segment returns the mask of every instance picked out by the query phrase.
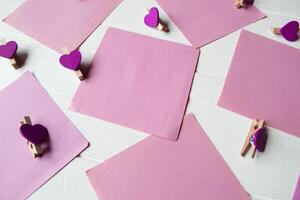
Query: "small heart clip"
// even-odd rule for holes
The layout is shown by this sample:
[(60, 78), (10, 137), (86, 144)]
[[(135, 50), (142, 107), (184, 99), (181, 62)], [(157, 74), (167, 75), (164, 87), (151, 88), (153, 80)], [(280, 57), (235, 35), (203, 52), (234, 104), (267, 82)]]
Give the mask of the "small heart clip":
[(62, 66), (70, 70), (72, 70), (76, 72), (76, 74), (80, 81), (84, 80), (86, 77), (82, 70), (83, 69), (80, 69), (81, 58), (82, 58), (81, 54), (79, 50), (74, 50), (70, 52), (67, 48), (62, 48), (64, 54), (60, 57), (59, 61)]
[(280, 28), (272, 28), (272, 32), (275, 34), (280, 34), (288, 41), (293, 42), (298, 40), (299, 39), (300, 31), (299, 26), (299, 22), (297, 21), (290, 21), (282, 27)]
[(150, 26), (148, 27), (156, 28), (161, 31), (166, 32), (170, 31), (169, 30), (166, 24), (165, 24), (160, 20), (159, 15), (159, 11), (156, 7), (152, 7), (150, 10), (146, 8), (144, 9), (146, 10), (148, 14), (144, 17), (144, 21), (145, 25)]
[(263, 120), (253, 120), (253, 121), (250, 128), (246, 138), (245, 142), (241, 151), (241, 154), (243, 157), (246, 156), (250, 149), (252, 148), (252, 152), (251, 157), (254, 158), (256, 154), (257, 151), (262, 152), (264, 152), (266, 145), (268, 136), (266, 128), (264, 127), (265, 123), (265, 121)]
[(50, 145), (48, 131), (43, 125), (39, 124), (32, 125), (31, 120), (29, 116), (25, 116), (20, 122), (21, 126), (20, 127), (20, 132), (23, 137), (27, 140), (27, 143), (29, 147), (29, 149), (33, 157), (36, 158), (42, 156), (47, 149), (49, 149), (49, 143)]
[(16, 69), (20, 68), (20, 67), (17, 63), (16, 58), (16, 54), (18, 47), (17, 42), (13, 41), (6, 42), (4, 39), (1, 39), (0, 42), (0, 56), (5, 58), (8, 59), (9, 59), (11, 65)]

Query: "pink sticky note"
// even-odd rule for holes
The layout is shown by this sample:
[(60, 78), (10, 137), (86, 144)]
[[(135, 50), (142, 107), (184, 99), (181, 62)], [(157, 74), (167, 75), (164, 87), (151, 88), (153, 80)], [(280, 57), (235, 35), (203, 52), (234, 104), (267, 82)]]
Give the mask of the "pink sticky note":
[(70, 50), (73, 50), (80, 46), (81, 44), (102, 22), (122, 0), (53, 0), (47, 1), (31, 0), (27, 0), (14, 12), (5, 19), (4, 20), (6, 23), (27, 34), (38, 41), (55, 50), (61, 52), (62, 47), (66, 47)]
[(299, 50), (257, 35), (247, 31), (242, 31), (236, 49), (226, 80), (223, 90), (218, 103), (220, 106), (253, 119), (265, 119), (267, 125), (288, 132), (293, 135), (300, 137), (300, 125), (299, 121), (300, 117), (300, 75), (300, 52)]
[[(89, 145), (86, 140), (68, 119), (46, 92), (31, 73), (27, 72), (20, 78), (1, 92), (0, 93), (0, 125), (1, 129), (0, 134), (0, 156), (1, 160), (0, 171), (0, 200), (6, 200), (25, 199), (29, 196), (62, 168), (84, 149)], [(31, 120), (33, 124), (39, 123), (43, 125), (48, 129), (50, 140), (50, 151), (47, 151), (42, 157), (34, 159), (29, 150), (26, 139), (19, 133), (20, 121), (25, 116), (30, 116)]]
[(110, 200), (195, 200), (250, 200), (248, 195), (208, 138), (192, 114), (189, 114), (185, 116), (181, 132), (177, 142), (165, 140), (152, 136), (131, 147), (101, 164), (87, 171), (88, 178), (97, 194), (101, 199)]
[(293, 196), (293, 200), (300, 200), (300, 176), (299, 176), (295, 191)]
[(151, 134), (173, 140), (177, 139), (182, 120), (185, 110), (190, 89), (199, 53), (199, 51), (191, 47), (171, 42), (164, 41), (133, 33), (112, 28), (109, 28), (93, 59), (90, 75), (86, 81), (82, 82), (72, 101), (71, 109), (101, 119), (113, 122)]
[(166, 12), (170, 18), (182, 32), (194, 47), (200, 47), (235, 31), (245, 26), (255, 22), (264, 17), (266, 17), (254, 6), (250, 6), (245, 9), (237, 9), (234, 4), (234, 0), (209, 0), (205, 1), (197, 0), (156, 0)]

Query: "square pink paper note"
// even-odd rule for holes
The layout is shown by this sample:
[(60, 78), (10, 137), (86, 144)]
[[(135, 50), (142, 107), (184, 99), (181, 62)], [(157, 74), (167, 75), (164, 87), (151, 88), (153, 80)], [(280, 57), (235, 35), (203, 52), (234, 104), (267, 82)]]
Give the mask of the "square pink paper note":
[(243, 30), (240, 36), (231, 65), (218, 104), (222, 107), (243, 115), (252, 119), (265, 119), (267, 125), (287, 132), (295, 136), (300, 137), (300, 122), (299, 124), (300, 115), (300, 50), (277, 42)]
[(84, 41), (102, 22), (122, 0), (41, 0), (27, 0), (10, 15), (4, 19), (4, 22), (27, 34), (36, 40), (57, 51), (57, 52), (61, 52), (63, 47), (67, 47), (69, 50), (73, 50), (79, 47)]
[(173, 140), (177, 139), (185, 110), (192, 81), (199, 54), (200, 51), (188, 46), (175, 43), (152, 38), (145, 36), (120, 30), (113, 28), (109, 28), (93, 59), (89, 78), (80, 84), (80, 86), (74, 97), (70, 108), (75, 111), (142, 131), (151, 134)]
[(176, 142), (165, 140), (152, 136), (144, 140), (106, 161), (87, 171), (88, 177), (99, 198), (106, 200), (250, 200), (248, 195), (208, 138), (192, 114), (187, 114), (184, 119), (183, 124), (179, 138)]
[[(22, 200), (28, 197), (75, 157), (87, 147), (88, 143), (80, 133), (42, 87), (31, 73), (27, 72), (15, 82), (0, 92), (0, 125), (1, 129), (0, 134), (0, 156), (1, 160), (0, 169), (0, 200)], [(20, 133), (19, 129), (20, 125), (20, 120), (25, 116), (30, 116), (31, 120), (33, 124), (42, 124), (48, 129), (50, 141), (50, 151), (47, 151), (41, 158), (33, 158), (29, 150), (26, 139)]]
[(237, 9), (234, 4), (235, 0), (156, 0), (165, 11), (170, 18), (186, 37), (193, 46), (197, 48), (209, 43), (235, 31), (241, 28), (257, 21), (265, 16), (254, 6), (250, 6), (245, 9)]

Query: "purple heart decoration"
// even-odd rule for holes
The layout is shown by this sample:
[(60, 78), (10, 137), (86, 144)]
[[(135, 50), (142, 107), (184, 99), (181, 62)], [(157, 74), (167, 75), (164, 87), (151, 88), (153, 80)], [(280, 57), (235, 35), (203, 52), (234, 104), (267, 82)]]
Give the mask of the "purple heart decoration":
[(71, 70), (75, 70), (74, 71), (78, 69), (80, 65), (81, 59), (81, 55), (80, 51), (76, 50), (73, 51), (69, 54), (65, 54), (61, 56), (59, 60), (61, 64), (62, 65), (67, 68)]
[(254, 0), (246, 0), (243, 2), (247, 5), (252, 5), (254, 2)]
[(33, 125), (28, 124), (24, 124), (20, 126), (20, 131), (23, 137), (27, 139), (30, 142), (34, 144), (39, 145), (45, 142), (48, 138), (48, 131), (44, 126), (40, 124), (36, 124), (32, 126)]
[(256, 130), (253, 136), (253, 142), (256, 148), (259, 152), (263, 152), (265, 149), (266, 144), (267, 140), (267, 133), (265, 128), (261, 128)]
[(149, 14), (147, 14), (144, 18), (144, 22), (147, 26), (151, 27), (155, 27), (154, 28), (158, 26), (159, 20), (159, 12), (157, 8), (155, 7), (154, 7), (150, 9)]
[(13, 57), (15, 54), (17, 50), (17, 46), (18, 47), (16, 42), (14, 41), (10, 41), (5, 44), (3, 45), (0, 45), (0, 56), (2, 57), (9, 58), (9, 59)]
[(281, 33), (283, 37), (287, 40), (292, 42), (298, 40), (299, 36), (298, 35), (299, 27), (299, 23), (296, 21), (290, 21), (290, 22), (283, 26), (280, 30)]

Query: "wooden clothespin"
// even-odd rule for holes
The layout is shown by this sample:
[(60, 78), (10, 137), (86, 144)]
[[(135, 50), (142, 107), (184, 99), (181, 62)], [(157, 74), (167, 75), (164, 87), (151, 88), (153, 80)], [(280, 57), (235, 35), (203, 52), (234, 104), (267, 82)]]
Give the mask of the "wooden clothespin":
[(236, 8), (241, 9), (239, 8), (244, 8), (248, 7), (248, 6), (253, 4), (254, 2), (254, 0), (236, 0), (235, 3)]
[(300, 33), (299, 22), (295, 21), (290, 21), (282, 27), (281, 28), (275, 27), (272, 28), (272, 32), (275, 34), (281, 35), (287, 40), (293, 42), (298, 40)]
[(21, 125), (20, 130), (21, 133), (24, 138), (27, 139), (27, 144), (31, 153), (34, 158), (40, 157), (45, 151), (46, 148), (44, 146), (48, 147), (48, 140), (49, 138), (47, 129), (43, 126), (39, 124), (32, 125), (32, 124), (31, 120), (29, 116), (25, 116), (20, 122)]
[(150, 10), (147, 8), (145, 8), (146, 12), (148, 13), (144, 18), (144, 23), (148, 26), (153, 28), (157, 28), (159, 31), (168, 32), (169, 30), (166, 24), (165, 24), (160, 20), (159, 15), (159, 11), (156, 7), (152, 7)]
[[(34, 158), (41, 156), (43, 154), (43, 150), (40, 145), (37, 145), (28, 141), (27, 142), (27, 143), (29, 147), (29, 149), (31, 153)], [(21, 125), (26, 124), (32, 125), (31, 120), (29, 116), (25, 116), (20, 122)]]
[(267, 134), (265, 129), (264, 128), (265, 121), (263, 120), (253, 120), (246, 139), (240, 154), (244, 157), (249, 151), (252, 147), (252, 152), (251, 157), (254, 158), (257, 150), (261, 152), (263, 152), (265, 148), (267, 139)]
[(86, 78), (83, 72), (80, 68), (81, 56), (81, 54), (79, 50), (75, 50), (71, 52), (66, 48), (65, 47), (61, 49), (63, 50), (64, 55), (61, 56), (59, 60), (62, 65), (66, 68), (72, 70), (76, 72), (76, 74), (80, 81), (84, 80)]
[(18, 69), (19, 67), (16, 60), (16, 53), (18, 46), (16, 42), (14, 41), (10, 41), (6, 43), (7, 42), (3, 39), (1, 39), (0, 42), (1, 43), (0, 48), (0, 56), (5, 58), (9, 59), (10, 63), (14, 68), (14, 69)]

